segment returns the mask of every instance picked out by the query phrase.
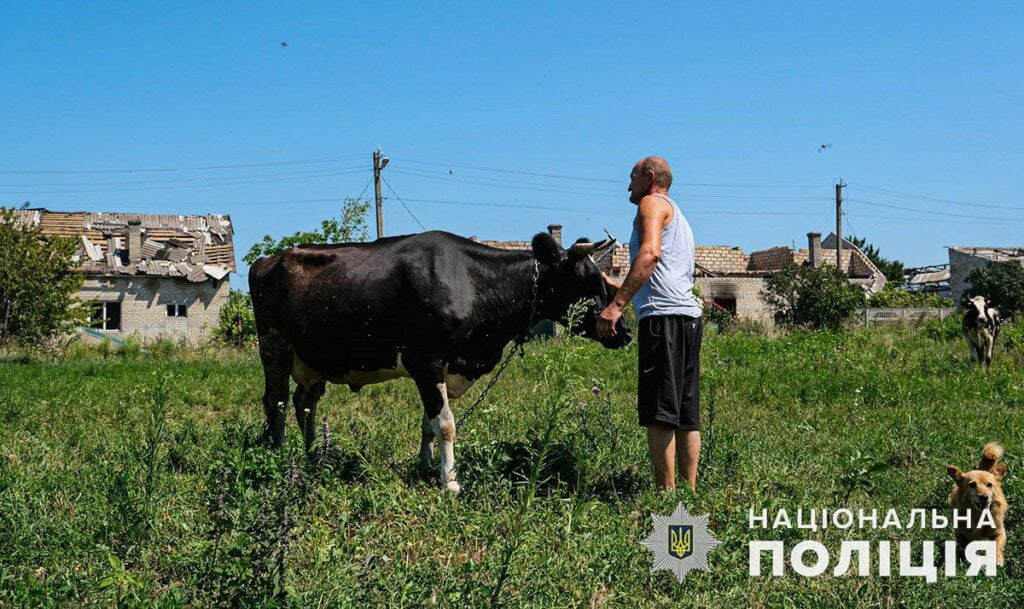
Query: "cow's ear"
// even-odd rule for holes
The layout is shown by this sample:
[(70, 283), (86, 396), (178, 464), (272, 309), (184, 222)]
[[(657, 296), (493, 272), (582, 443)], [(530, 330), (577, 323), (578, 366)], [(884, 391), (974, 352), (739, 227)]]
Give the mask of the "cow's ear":
[(550, 234), (546, 233), (538, 233), (533, 237), (532, 244), (532, 250), (534, 255), (538, 261), (549, 266), (556, 264), (565, 258), (565, 252)]

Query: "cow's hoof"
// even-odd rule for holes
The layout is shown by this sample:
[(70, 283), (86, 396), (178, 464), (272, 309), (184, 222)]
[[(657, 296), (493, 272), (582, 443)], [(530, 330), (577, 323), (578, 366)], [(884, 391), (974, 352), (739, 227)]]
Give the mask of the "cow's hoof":
[(460, 485), (456, 481), (452, 480), (445, 483), (444, 485), (446, 489), (455, 495), (459, 494), (461, 490)]

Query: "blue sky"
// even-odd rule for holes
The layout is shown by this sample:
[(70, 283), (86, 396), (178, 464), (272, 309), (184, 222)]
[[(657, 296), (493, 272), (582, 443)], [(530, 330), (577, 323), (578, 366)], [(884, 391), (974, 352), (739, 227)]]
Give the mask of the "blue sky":
[[(0, 140), (0, 204), (30, 203), (48, 209), (230, 214), (235, 222), (238, 258), (265, 233), (280, 235), (317, 226), (346, 196), (369, 195), (370, 155), (379, 145), (389, 157), (385, 229), (388, 234), (416, 232), (423, 226), (491, 239), (526, 239), (550, 223), (564, 224), (566, 239), (600, 236), (603, 227), (626, 239), (634, 209), (625, 197), (629, 168), (642, 155), (662, 154), (676, 171), (675, 195), (701, 244), (730, 244), (751, 250), (778, 245), (806, 246), (806, 232), (833, 230), (834, 180), (847, 180), (847, 231), (866, 237), (888, 255), (914, 265), (946, 262), (946, 245), (1020, 245), (1024, 210), (1013, 185), (1024, 164), (1024, 82), (1019, 76), (1024, 65), (1023, 4), (816, 2), (647, 3), (643, 2), (527, 3), (60, 3), (6, 3), (0, 11)], [(184, 169), (103, 173), (28, 173), (125, 169)], [(577, 181), (530, 173), (591, 178)]]

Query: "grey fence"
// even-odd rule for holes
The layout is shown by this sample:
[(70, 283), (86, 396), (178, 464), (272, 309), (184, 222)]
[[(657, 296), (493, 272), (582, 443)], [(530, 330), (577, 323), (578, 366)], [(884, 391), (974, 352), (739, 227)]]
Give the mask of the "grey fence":
[(865, 326), (872, 326), (893, 323), (907, 323), (926, 318), (937, 318), (942, 319), (958, 310), (955, 308), (865, 308), (863, 314), (862, 321)]

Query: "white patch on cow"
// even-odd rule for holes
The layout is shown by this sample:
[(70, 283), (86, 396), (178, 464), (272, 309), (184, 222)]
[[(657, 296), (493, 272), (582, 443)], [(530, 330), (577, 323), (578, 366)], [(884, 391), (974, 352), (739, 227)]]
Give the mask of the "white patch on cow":
[(336, 384), (368, 385), (387, 381), (398, 378), (406, 378), (411, 377), (402, 362), (402, 355), (398, 353), (394, 367), (370, 371), (352, 370), (341, 376), (327, 376), (320, 374), (304, 363), (296, 356), (294, 356), (292, 376), (297, 382), (306, 386), (309, 381), (324, 379)]
[(447, 387), (448, 395), (450, 399), (456, 399), (462, 396), (475, 382), (461, 375), (445, 373), (445, 383)]
[(429, 420), (436, 439), (440, 446), (441, 457), (440, 470), (440, 483), (455, 494), (462, 490), (456, 480), (454, 452), (455, 428), (455, 421), (449, 406), (447, 387), (445, 383), (438, 383), (436, 387), (442, 399), (442, 408), (439, 415)]

